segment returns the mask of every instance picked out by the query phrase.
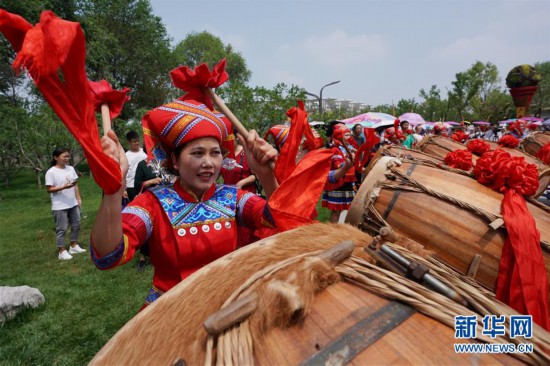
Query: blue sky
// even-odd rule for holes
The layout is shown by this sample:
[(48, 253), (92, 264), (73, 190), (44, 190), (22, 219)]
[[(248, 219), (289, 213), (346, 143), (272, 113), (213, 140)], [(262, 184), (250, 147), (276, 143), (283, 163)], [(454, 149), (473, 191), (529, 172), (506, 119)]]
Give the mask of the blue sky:
[(458, 72), (466, 71), (476, 60), (494, 63), (499, 70), (503, 86), (506, 73), (517, 64), (550, 61), (550, 0), (277, 0), (205, 0), (199, 1), (151, 0), (155, 15), (160, 16), (175, 44), (192, 32), (208, 31), (234, 47), (245, 59), (252, 73), (251, 84), (271, 88), (278, 82), (298, 85), (317, 95), (323, 85), (339, 79), (341, 83), (325, 88), (323, 96), (366, 103), (372, 105), (396, 102), (400, 99), (418, 98), (418, 91), (437, 85), (444, 95)]

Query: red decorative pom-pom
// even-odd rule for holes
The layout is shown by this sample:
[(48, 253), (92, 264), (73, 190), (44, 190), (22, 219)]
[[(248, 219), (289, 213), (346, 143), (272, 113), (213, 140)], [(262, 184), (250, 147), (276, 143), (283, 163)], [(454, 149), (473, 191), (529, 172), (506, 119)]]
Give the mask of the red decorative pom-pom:
[(480, 156), (487, 152), (491, 150), (491, 146), (486, 142), (481, 139), (476, 139), (469, 141), (466, 146), (473, 154)]
[(452, 134), (451, 138), (456, 141), (458, 142), (462, 142), (466, 141), (469, 137), (469, 135), (463, 131), (461, 131), (459, 130)]
[(508, 152), (498, 149), (497, 150), (486, 153), (480, 158), (476, 162), (474, 169), (474, 174), (479, 183), (483, 184), (499, 192), (504, 193), (509, 189), (513, 189), (517, 192), (525, 196), (531, 196), (536, 193), (539, 185), (538, 177), (538, 173), (536, 165), (527, 163), (523, 157), (512, 157)]
[(542, 147), (536, 155), (536, 157), (546, 164), (550, 164), (550, 143), (548, 143)]
[(445, 164), (453, 168), (460, 169), (468, 171), (472, 168), (472, 155), (471, 151), (467, 150), (454, 150), (456, 151), (449, 152), (446, 156), (444, 160)]
[(498, 142), (499, 145), (504, 147), (515, 148), (519, 146), (519, 144), (520, 140), (515, 137), (511, 135), (506, 135), (502, 137), (501, 137), (499, 141)]

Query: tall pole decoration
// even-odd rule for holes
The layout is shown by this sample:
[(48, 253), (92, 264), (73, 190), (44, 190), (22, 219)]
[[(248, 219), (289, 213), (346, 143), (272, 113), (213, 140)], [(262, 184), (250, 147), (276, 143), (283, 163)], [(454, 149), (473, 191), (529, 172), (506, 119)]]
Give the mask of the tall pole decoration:
[(514, 104), (516, 107), (516, 118), (520, 118), (529, 116), (529, 109), (532, 99), (538, 88), (538, 84), (541, 79), (541, 74), (531, 65), (524, 64), (515, 67), (509, 72), (506, 78), (506, 83), (512, 96)]

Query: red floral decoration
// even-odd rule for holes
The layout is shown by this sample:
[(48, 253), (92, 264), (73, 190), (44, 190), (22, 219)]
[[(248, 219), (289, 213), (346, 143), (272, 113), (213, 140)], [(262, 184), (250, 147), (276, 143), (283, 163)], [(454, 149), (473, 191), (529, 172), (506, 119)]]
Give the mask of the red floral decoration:
[(478, 156), (482, 156), (485, 152), (489, 152), (491, 150), (491, 146), (488, 143), (481, 139), (476, 139), (469, 141), (466, 146), (472, 153)]
[(453, 168), (460, 169), (468, 171), (472, 168), (472, 152), (468, 150), (460, 149), (459, 150), (455, 150), (447, 154), (444, 160), (447, 165)]
[(506, 135), (502, 137), (501, 137), (498, 142), (499, 145), (504, 147), (515, 148), (519, 146), (519, 144), (520, 140), (515, 137), (511, 135)]
[(550, 164), (550, 143), (548, 143), (542, 147), (536, 155), (536, 157), (546, 164)]
[(469, 135), (463, 131), (459, 130), (452, 134), (451, 138), (456, 141), (458, 142), (462, 142), (466, 141), (469, 137)]

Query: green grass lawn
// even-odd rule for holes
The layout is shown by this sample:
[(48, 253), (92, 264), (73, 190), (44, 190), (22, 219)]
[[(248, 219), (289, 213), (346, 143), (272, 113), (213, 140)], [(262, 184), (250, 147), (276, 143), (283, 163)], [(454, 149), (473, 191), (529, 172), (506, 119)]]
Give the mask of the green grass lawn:
[[(140, 308), (151, 283), (152, 269), (150, 265), (142, 272), (136, 272), (136, 258), (127, 265), (108, 271), (100, 271), (93, 266), (88, 253), (78, 254), (70, 261), (58, 261), (53, 220), (50, 209), (50, 199), (44, 188), (39, 190), (33, 173), (22, 173), (13, 180), (11, 188), (0, 188), (0, 286), (16, 286), (27, 285), (39, 289), (46, 298), (45, 304), (37, 309), (24, 311), (14, 319), (0, 326), (0, 365), (85, 365), (99, 350)], [(101, 198), (101, 191), (88, 174), (78, 179), (83, 201), (83, 215), (80, 245), (89, 251), (89, 235)], [(326, 221), (329, 212), (318, 205), (319, 221)]]

